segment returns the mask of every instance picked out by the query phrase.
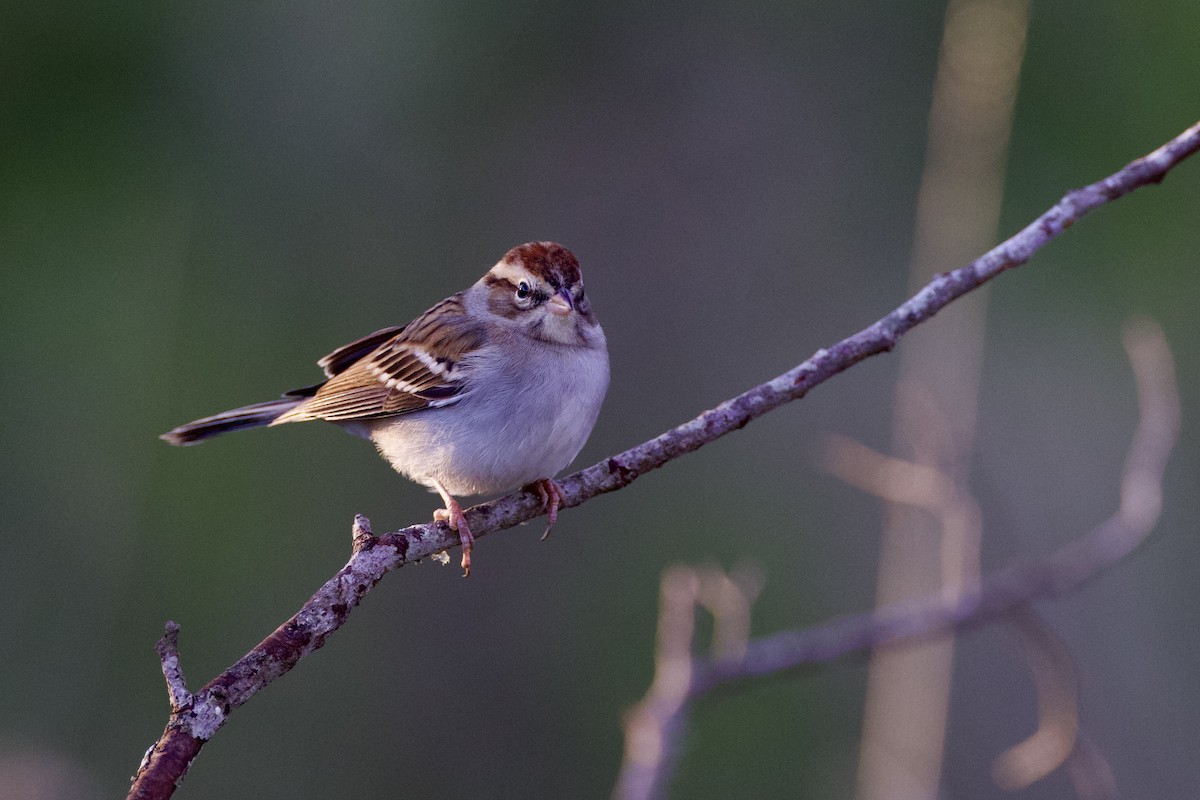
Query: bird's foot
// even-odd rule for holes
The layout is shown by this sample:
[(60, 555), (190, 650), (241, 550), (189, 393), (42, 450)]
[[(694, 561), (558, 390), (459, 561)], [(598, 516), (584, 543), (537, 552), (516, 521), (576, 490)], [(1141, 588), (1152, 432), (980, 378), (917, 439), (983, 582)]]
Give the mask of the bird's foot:
[(462, 555), (461, 564), (464, 577), (469, 577), (471, 568), (471, 554), (475, 540), (467, 523), (460, 504), (451, 497), (445, 494), (444, 498), (448, 507), (444, 509), (437, 509), (434, 513), (434, 521), (446, 522), (450, 528), (458, 533), (462, 549)]
[(557, 518), (557, 513), (563, 499), (561, 488), (551, 479), (541, 479), (534, 484), (547, 514), (548, 524), (541, 538), (542, 542), (549, 536)]

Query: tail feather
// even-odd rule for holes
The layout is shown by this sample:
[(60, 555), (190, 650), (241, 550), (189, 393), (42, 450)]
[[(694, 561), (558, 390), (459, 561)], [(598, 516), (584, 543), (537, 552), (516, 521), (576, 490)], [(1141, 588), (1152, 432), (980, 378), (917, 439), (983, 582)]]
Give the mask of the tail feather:
[(230, 431), (269, 425), (276, 419), (306, 400), (308, 396), (286, 396), (281, 398), (234, 409), (187, 423), (161, 435), (160, 438), (174, 445), (184, 446), (195, 444)]

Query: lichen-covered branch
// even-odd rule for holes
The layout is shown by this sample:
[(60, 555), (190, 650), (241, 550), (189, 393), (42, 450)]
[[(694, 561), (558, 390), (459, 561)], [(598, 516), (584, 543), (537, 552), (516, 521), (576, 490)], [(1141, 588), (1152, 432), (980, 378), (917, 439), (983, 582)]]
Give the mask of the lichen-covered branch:
[[(1127, 326), (1125, 344), (1136, 379), (1140, 416), (1123, 471), (1118, 510), (1101, 524), (1037, 563), (1011, 566), (994, 573), (972, 591), (922, 598), (801, 630), (788, 631), (749, 641), (740, 660), (692, 657), (677, 645), (672, 652), (674, 674), (687, 676), (687, 685), (672, 684), (669, 694), (658, 690), (659, 678), (626, 725), (626, 759), (613, 796), (622, 800), (654, 800), (665, 795), (665, 778), (672, 773), (685, 718), (694, 702), (719, 687), (834, 660), (882, 646), (910, 642), (948, 631), (973, 628), (1009, 615), (1031, 602), (1062, 596), (1126, 556), (1149, 535), (1161, 514), (1163, 473), (1179, 432), (1180, 409), (1171, 354), (1159, 327), (1147, 321)], [(661, 630), (666, 618), (660, 621), (659, 639), (671, 641), (676, 632)], [(691, 619), (684, 626), (690, 646)], [(664, 577), (664, 597), (673, 596)], [(651, 746), (636, 748), (637, 742), (651, 742)], [(1089, 749), (1088, 758), (1098, 757)]]
[[(933, 316), (946, 305), (1008, 269), (1024, 264), (1034, 253), (1093, 209), (1147, 184), (1159, 182), (1175, 166), (1200, 148), (1199, 122), (1164, 145), (1099, 182), (1070, 192), (1023, 230), (967, 266), (938, 276), (912, 298), (867, 328), (814, 355), (800, 365), (648, 441), (561, 480), (563, 507), (574, 507), (596, 496), (623, 488), (638, 477), (739, 428), (783, 404), (799, 398), (824, 381), (872, 355), (892, 350), (905, 332)], [(361, 529), (362, 518), (356, 522), (355, 548), (350, 561), (289, 620), (192, 697), (192, 705), (173, 710), (167, 726), (135, 778), (129, 797), (167, 798), (193, 758), (233, 710), (324, 643), (326, 637), (343, 624), (351, 610), (386, 572), (458, 545), (456, 534), (444, 524), (420, 524), (375, 537)], [(541, 515), (543, 505), (535, 493), (521, 491), (466, 511), (468, 522), (477, 539)]]

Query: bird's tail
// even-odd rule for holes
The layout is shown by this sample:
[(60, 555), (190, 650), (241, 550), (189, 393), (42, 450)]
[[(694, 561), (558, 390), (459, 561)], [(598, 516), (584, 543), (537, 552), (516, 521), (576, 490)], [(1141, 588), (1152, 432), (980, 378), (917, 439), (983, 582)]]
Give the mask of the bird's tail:
[(306, 400), (307, 396), (286, 395), (281, 398), (234, 409), (187, 423), (161, 435), (160, 438), (172, 444), (182, 446), (195, 444), (230, 431), (269, 425), (279, 417)]

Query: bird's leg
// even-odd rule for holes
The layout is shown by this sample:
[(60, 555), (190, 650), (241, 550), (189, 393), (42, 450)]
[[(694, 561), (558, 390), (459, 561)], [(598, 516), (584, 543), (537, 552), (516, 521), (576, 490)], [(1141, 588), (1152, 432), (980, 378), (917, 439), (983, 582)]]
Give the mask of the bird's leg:
[(449, 527), (458, 533), (462, 549), (462, 556), (461, 563), (464, 578), (469, 576), (471, 567), (471, 553), (475, 540), (469, 528), (460, 505), (446, 490), (439, 482), (434, 481), (433, 485), (446, 505), (445, 509), (434, 510), (434, 520), (448, 522)]
[(548, 524), (541, 538), (542, 542), (549, 536), (557, 518), (557, 513), (563, 499), (562, 490), (552, 479), (541, 479), (534, 484), (547, 514)]

